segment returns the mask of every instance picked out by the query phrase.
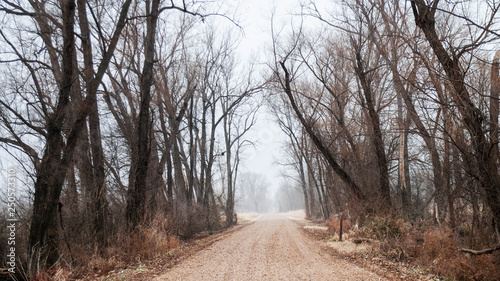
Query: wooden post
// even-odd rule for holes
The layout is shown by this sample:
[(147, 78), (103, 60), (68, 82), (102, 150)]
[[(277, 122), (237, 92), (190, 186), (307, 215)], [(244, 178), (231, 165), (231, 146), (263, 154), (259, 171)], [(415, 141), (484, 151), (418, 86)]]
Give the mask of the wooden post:
[(343, 230), (343, 221), (344, 217), (342, 212), (340, 215), (340, 222), (339, 237), (339, 242), (343, 241), (342, 240)]

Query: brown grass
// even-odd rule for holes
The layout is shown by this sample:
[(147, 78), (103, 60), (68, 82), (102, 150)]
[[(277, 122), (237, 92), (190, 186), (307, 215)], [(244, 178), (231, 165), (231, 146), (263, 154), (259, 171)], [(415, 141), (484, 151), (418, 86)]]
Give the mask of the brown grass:
[(163, 256), (172, 249), (179, 247), (181, 243), (178, 237), (172, 234), (168, 231), (170, 224), (169, 220), (157, 218), (149, 226), (140, 226), (131, 234), (119, 234), (114, 241), (103, 250), (99, 251), (95, 249), (94, 254), (87, 256), (80, 256), (79, 262), (80, 266), (74, 266), (70, 278), (77, 279), (81, 278), (86, 279), (90, 276), (103, 276), (114, 270), (145, 263), (150, 260)]
[(152, 226), (139, 228), (136, 232), (129, 236), (124, 236), (122, 245), (116, 245), (120, 247), (117, 249), (119, 254), (123, 254), (134, 257), (139, 260), (142, 260), (155, 258), (165, 253), (169, 250), (178, 246), (180, 243), (179, 239), (165, 231), (160, 222), (155, 222)]
[[(328, 228), (328, 231), (332, 234), (338, 234), (340, 231), (340, 220), (338, 216), (334, 216), (332, 215), (325, 223)], [(351, 230), (351, 225), (350, 220), (346, 219), (342, 219), (342, 230), (345, 234), (346, 233)]]
[[(421, 226), (412, 226), (399, 218), (383, 217), (378, 217), (373, 219), (353, 234), (356, 237), (370, 238), (380, 241), (380, 246), (378, 255), (382, 255), (391, 260), (409, 262), (417, 266), (429, 269), (429, 271), (440, 276), (448, 278), (451, 280), (500, 280), (500, 252), (478, 256), (473, 256), (467, 255), (459, 251), (463, 244), (464, 239), (459, 234), (454, 232), (449, 228), (433, 226), (429, 224)], [(336, 224), (332, 221), (332, 229), (335, 229)]]
[(448, 228), (434, 228), (426, 231), (424, 235), (424, 242), (420, 262), (426, 265), (434, 272), (442, 276), (446, 276), (455, 280), (500, 280), (500, 253), (489, 254), (478, 256), (469, 256), (459, 251), (460, 245), (458, 245), (457, 240), (453, 232)]
[(70, 275), (71, 273), (68, 269), (64, 268), (56, 268), (58, 269), (44, 271), (40, 272), (34, 276), (29, 280), (33, 281), (65, 281), (70, 279)]

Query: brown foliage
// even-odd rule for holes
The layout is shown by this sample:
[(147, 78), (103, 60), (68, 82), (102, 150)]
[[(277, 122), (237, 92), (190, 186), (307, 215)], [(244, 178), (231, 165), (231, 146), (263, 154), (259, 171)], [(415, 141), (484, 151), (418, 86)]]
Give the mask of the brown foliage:
[(385, 216), (387, 217), (375, 217), (370, 221), (355, 234), (354, 236), (371, 238), (380, 241), (380, 249), (382, 254), (387, 257), (399, 261), (403, 261), (410, 260), (419, 254), (417, 243), (417, 239), (413, 239), (410, 226), (402, 219), (397, 217)]
[(180, 242), (177, 236), (170, 234), (168, 230), (170, 221), (163, 219), (156, 218), (149, 226), (139, 226), (133, 234), (123, 236), (117, 244), (111, 250), (110, 248), (112, 254), (114, 251), (114, 256), (119, 256), (121, 261), (122, 260), (130, 262), (132, 257), (138, 260), (145, 260), (155, 258), (165, 253), (169, 250), (178, 246)]
[[(337, 216), (332, 215), (326, 222), (326, 226), (328, 227), (328, 231), (333, 234), (335, 233), (339, 233), (340, 231), (340, 218)], [(343, 219), (342, 224), (342, 230), (345, 234), (347, 232), (351, 229), (351, 225), (350, 220), (346, 219)]]
[(500, 271), (497, 270), (500, 266), (500, 252), (478, 256), (471, 256), (460, 252), (459, 250), (463, 245), (463, 237), (448, 228), (440, 227), (440, 228), (428, 225), (418, 226), (412, 226), (399, 218), (385, 217), (375, 217), (363, 227), (354, 233), (355, 237), (360, 237), (376, 239), (380, 241), (380, 254), (392, 260), (411, 262), (419, 266), (429, 269), (432, 273), (455, 280), (500, 280)]
[(62, 281), (69, 280), (70, 273), (67, 269), (63, 268), (58, 268), (56, 269), (52, 269), (44, 271), (42, 271), (38, 273), (29, 280), (36, 281)]
[(498, 269), (500, 265), (500, 253), (496, 253), (487, 255), (475, 256), (470, 256), (457, 251), (460, 247), (457, 242), (454, 234), (449, 228), (437, 228), (427, 230), (424, 235), (424, 240), (420, 262), (428, 267), (434, 272), (440, 275), (449, 277), (455, 280), (500, 280), (500, 272)]

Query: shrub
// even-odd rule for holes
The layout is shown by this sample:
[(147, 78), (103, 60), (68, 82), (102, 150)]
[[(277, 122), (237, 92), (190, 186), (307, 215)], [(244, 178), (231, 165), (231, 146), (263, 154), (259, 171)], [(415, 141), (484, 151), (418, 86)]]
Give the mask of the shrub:
[(418, 235), (418, 231), (411, 229), (413, 228), (400, 217), (383, 216), (385, 217), (373, 217), (353, 235), (356, 237), (374, 239), (380, 241), (380, 254), (381, 254), (390, 259), (398, 261), (410, 261), (417, 257), (420, 253), (421, 243), (422, 239), (417, 239)]

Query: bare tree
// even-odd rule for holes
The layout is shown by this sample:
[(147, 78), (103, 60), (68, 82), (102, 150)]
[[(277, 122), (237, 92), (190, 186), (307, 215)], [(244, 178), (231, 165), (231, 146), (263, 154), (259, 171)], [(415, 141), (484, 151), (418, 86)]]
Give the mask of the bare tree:
[(151, 147), (152, 127), (150, 113), (150, 103), (152, 98), (151, 89), (153, 82), (153, 71), (156, 39), (156, 30), (159, 13), (159, 0), (153, 0), (151, 1), (146, 1), (147, 27), (145, 42), (145, 59), (142, 72), (140, 79), (140, 98), (139, 117), (137, 129), (137, 160), (136, 169), (130, 177), (134, 177), (133, 185), (129, 187), (129, 193), (127, 199), (127, 205), (126, 216), (129, 229), (133, 230), (139, 224), (145, 220), (146, 210), (146, 181), (148, 174), (148, 169), (151, 152)]
[[(432, 1), (428, 3), (424, 1), (411, 1), (412, 10), (414, 15), (416, 24), (423, 32), (427, 41), (432, 48), (434, 53), (445, 72), (452, 89), (450, 93), (460, 113), (463, 124), (470, 135), (471, 147), (474, 161), (477, 166), (477, 174), (479, 182), (485, 193), (486, 197), (486, 201), (492, 212), (495, 219), (497, 232), (500, 228), (500, 184), (500, 177), (495, 160), (495, 154), (491, 152), (492, 142), (487, 138), (487, 134), (483, 125), (486, 118), (472, 98), (466, 83), (466, 74), (459, 58), (465, 53), (476, 48), (489, 37), (488, 31), (481, 33), (478, 37), (471, 40), (471, 45), (460, 49), (451, 48), (450, 50), (446, 50), (441, 41), (436, 28), (436, 13), (438, 10), (439, 1)], [(499, 6), (494, 6), (492, 10), (490, 20), (486, 26), (491, 26)]]
[[(45, 141), (43, 156), (36, 167), (36, 174), (35, 191), (29, 241), (29, 250), (31, 258), (43, 261), (45, 265), (49, 266), (55, 263), (59, 257), (58, 248), (58, 236), (57, 215), (59, 207), (59, 199), (64, 182), (66, 178), (67, 168), (70, 164), (76, 148), (80, 134), (95, 103), (97, 90), (113, 53), (125, 23), (127, 12), (131, 1), (125, 1), (121, 7), (115, 30), (104, 53), (92, 82), (88, 86), (87, 95), (76, 112), (75, 118), (65, 139), (63, 139), (63, 126), (67, 126), (69, 104), (71, 91), (76, 77), (74, 61), (75, 51), (75, 17), (76, 5), (75, 1), (64, 1), (61, 6), (60, 23), (57, 18), (47, 13), (44, 6), (34, 2), (27, 8), (7, 2), (2, 5), (2, 10), (8, 14), (16, 15), (21, 14), (32, 18), (39, 28), (46, 31), (41, 37), (47, 48), (54, 51), (56, 42), (61, 42), (62, 61), (51, 55), (50, 63), (59, 88), (57, 102), (51, 111), (46, 110), (46, 122), (43, 134)], [(25, 66), (29, 69), (33, 69), (28, 62), (28, 58), (24, 57), (12, 43), (11, 45), (12, 51), (18, 54), (18, 59), (26, 61)], [(59, 40), (53, 31), (54, 26), (62, 28), (62, 36)], [(7, 36), (2, 36), (8, 41)], [(42, 97), (41, 103), (45, 103)]]

